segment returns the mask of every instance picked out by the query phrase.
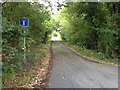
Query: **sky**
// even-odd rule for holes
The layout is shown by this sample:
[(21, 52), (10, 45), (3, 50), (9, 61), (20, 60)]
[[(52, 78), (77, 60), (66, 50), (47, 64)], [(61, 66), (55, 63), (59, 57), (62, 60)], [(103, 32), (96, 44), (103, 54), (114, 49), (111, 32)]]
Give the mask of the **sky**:
[[(59, 32), (54, 31), (52, 34), (52, 36), (51, 40), (54, 41), (61, 41), (62, 40), (61, 36)], [(56, 36), (55, 38), (54, 33), (58, 35)]]
[[(50, 2), (52, 5), (52, 11), (55, 15), (57, 12), (57, 7), (58, 3), (57, 3), (58, 1), (61, 5), (65, 0), (38, 0), (38, 2), (41, 2), (39, 3), (46, 5), (44, 6), (48, 6), (49, 5), (47, 1), (51, 1)], [(51, 10), (51, 8), (48, 9)]]

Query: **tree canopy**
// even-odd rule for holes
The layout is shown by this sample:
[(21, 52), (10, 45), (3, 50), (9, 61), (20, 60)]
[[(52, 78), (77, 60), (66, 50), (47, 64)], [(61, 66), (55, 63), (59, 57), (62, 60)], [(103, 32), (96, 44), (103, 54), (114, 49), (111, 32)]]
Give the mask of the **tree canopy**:
[(72, 2), (69, 2), (65, 3), (67, 7), (64, 7), (60, 10), (59, 15), (57, 19), (60, 23), (62, 29), (60, 30), (62, 31), (61, 33), (63, 37), (64, 41), (68, 42), (71, 44), (72, 44), (84, 47), (88, 49), (94, 50), (100, 52), (102, 52), (111, 57), (120, 57), (120, 23), (120, 4), (118, 3), (97, 3), (99, 2), (91, 3), (82, 3), (78, 2), (74, 3)]
[[(23, 43), (24, 37), (24, 28), (19, 25), (19, 18), (23, 18), (24, 17), (29, 18), (29, 27), (26, 28), (26, 47), (28, 52), (31, 47), (32, 46), (36, 45), (45, 44), (50, 38), (49, 34), (50, 35), (53, 29), (54, 27), (55, 29), (55, 22), (51, 17), (50, 11), (48, 11), (47, 7), (44, 6), (44, 5), (37, 2), (4, 2), (2, 5), (2, 27), (3, 31), (2, 36), (3, 36), (2, 41), (3, 46), (2, 50), (3, 54), (3, 60), (2, 58), (3, 64), (3, 77), (7, 74), (11, 73), (16, 72), (20, 69), (23, 63), (23, 58), (21, 55), (23, 53), (24, 49), (24, 41)], [(4, 83), (4, 80), (3, 81)]]

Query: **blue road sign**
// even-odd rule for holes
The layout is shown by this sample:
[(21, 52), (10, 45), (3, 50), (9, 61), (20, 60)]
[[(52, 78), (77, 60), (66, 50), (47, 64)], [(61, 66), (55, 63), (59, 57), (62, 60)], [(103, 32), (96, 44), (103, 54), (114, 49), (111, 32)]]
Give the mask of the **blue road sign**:
[(20, 26), (28, 27), (29, 25), (29, 19), (27, 18), (20, 18), (19, 21)]

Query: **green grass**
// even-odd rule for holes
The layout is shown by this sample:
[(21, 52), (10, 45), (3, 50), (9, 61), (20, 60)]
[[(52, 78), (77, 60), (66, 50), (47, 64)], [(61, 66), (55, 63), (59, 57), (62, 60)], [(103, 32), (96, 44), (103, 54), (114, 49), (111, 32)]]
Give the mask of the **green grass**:
[(89, 60), (101, 63), (111, 64), (116, 66), (120, 65), (120, 62), (118, 62), (118, 58), (112, 58), (104, 54), (105, 53), (98, 52), (84, 48), (79, 46), (66, 44), (70, 49), (80, 55), (80, 56)]
[[(2, 76), (3, 82), (3, 87), (5, 84), (6, 86), (8, 82), (9, 84), (12, 80), (16, 80), (17, 82), (16, 78), (17, 80), (16, 75), (17, 73), (21, 74), (23, 74), (30, 71), (28, 70), (31, 70), (32, 66), (34, 66), (37, 61), (38, 63), (39, 59), (40, 61), (42, 57), (43, 58), (45, 56), (46, 48), (47, 50), (50, 46), (50, 42), (46, 43), (48, 44), (40, 45), (35, 45), (30, 48), (29, 52), (26, 53), (26, 59), (25, 63), (21, 64), (20, 68), (17, 69), (17, 72), (13, 69), (13, 73), (8, 72), (3, 74), (3, 78)], [(20, 60), (22, 63), (23, 59), (23, 53), (19, 54), (19, 56), (21, 60)], [(25, 83), (29, 80), (23, 80), (23, 83)], [(18, 82), (19, 84), (19, 81)]]

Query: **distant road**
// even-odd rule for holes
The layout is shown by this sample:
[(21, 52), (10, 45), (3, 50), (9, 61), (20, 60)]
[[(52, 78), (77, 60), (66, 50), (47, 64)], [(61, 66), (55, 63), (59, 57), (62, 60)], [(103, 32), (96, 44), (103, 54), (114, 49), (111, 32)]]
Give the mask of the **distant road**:
[(52, 50), (53, 56), (52, 55), (53, 62), (53, 66), (51, 74), (49, 81), (49, 85), (48, 88), (118, 88), (118, 67), (113, 66), (111, 65), (101, 64), (89, 61), (82, 58), (67, 48), (60, 42), (53, 42), (52, 46)]

